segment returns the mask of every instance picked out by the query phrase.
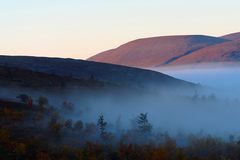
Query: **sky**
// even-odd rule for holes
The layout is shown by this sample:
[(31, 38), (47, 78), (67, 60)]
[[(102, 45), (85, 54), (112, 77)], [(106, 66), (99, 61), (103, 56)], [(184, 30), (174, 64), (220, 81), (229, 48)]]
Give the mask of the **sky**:
[(240, 31), (240, 23), (239, 19), (240, 13), (240, 0), (0, 0), (0, 54), (7, 55), (26, 55), (56, 57), (64, 57), (81, 59), (85, 59), (103, 51), (115, 48), (122, 44), (135, 39), (148, 37), (169, 35), (200, 34), (217, 36)]

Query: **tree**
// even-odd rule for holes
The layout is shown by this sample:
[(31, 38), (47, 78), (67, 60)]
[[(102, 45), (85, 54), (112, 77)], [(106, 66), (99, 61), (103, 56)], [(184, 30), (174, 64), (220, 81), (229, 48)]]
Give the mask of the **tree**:
[(82, 131), (83, 127), (83, 122), (80, 120), (76, 121), (76, 123), (74, 125), (74, 130), (81, 131)]
[(192, 100), (194, 100), (195, 101), (199, 99), (199, 95), (197, 90), (195, 90), (195, 92), (192, 98)]
[(42, 96), (40, 97), (39, 97), (37, 101), (38, 101), (39, 106), (42, 112), (44, 112), (44, 111), (48, 105), (48, 103), (49, 103), (47, 98)]
[(67, 121), (66, 119), (64, 126), (68, 129), (72, 129), (73, 124), (72, 119), (68, 119)]
[(66, 101), (65, 100), (62, 104), (62, 109), (65, 111), (69, 112), (73, 112), (74, 110), (74, 104), (70, 102)]
[(20, 155), (24, 155), (26, 152), (27, 148), (26, 144), (22, 143), (15, 143), (14, 146), (14, 152)]
[(48, 127), (51, 132), (52, 134), (53, 132), (53, 135), (57, 137), (58, 138), (59, 138), (61, 129), (63, 128), (64, 124), (60, 123), (56, 118), (52, 117), (51, 117), (50, 121), (48, 123)]
[(56, 139), (61, 138), (61, 132), (64, 127), (65, 123), (63, 122), (65, 122), (58, 112), (54, 112), (49, 118), (51, 118), (48, 121), (48, 128), (50, 132), (51, 134), (52, 132), (53, 137), (54, 135)]
[(97, 125), (98, 125), (100, 132), (100, 136), (103, 138), (106, 134), (106, 130), (107, 122), (104, 121), (104, 116), (102, 115), (100, 115), (98, 121)]
[(208, 96), (208, 99), (211, 101), (215, 101), (216, 99), (216, 98), (215, 94), (212, 94)]
[(94, 81), (95, 79), (94, 75), (92, 74), (91, 73), (89, 80), (90, 80)]
[(152, 130), (152, 126), (149, 122), (148, 119), (147, 115), (148, 117), (147, 113), (143, 114), (145, 113), (141, 113), (137, 118), (137, 126), (139, 131), (143, 134), (149, 134)]
[(38, 102), (39, 106), (48, 105), (48, 99), (45, 97), (41, 96), (38, 98)]

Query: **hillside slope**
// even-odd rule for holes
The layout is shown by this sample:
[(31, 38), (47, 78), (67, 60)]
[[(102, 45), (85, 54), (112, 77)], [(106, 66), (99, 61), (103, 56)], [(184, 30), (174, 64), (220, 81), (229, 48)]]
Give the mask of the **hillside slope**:
[(110, 87), (114, 87), (114, 84), (108, 83), (106, 83), (89, 78), (90, 79), (77, 79), (72, 77), (66, 76), (62, 76), (51, 74), (34, 71), (30, 70), (13, 67), (0, 66), (0, 87), (3, 88), (23, 88), (47, 90), (60, 90), (65, 88), (74, 87), (78, 87), (91, 88), (89, 89), (95, 88)]
[(150, 85), (167, 86), (194, 86), (193, 84), (180, 80), (174, 78), (164, 74), (157, 72), (146, 70), (128, 67), (108, 64), (71, 59), (52, 58), (42, 57), (36, 57), (14, 56), (0, 56), (0, 65), (7, 67), (30, 70), (34, 72), (38, 72), (65, 77), (70, 77), (75, 79), (82, 80), (94, 79), (105, 83), (109, 83), (117, 85), (144, 86)]
[(202, 63), (221, 62), (236, 62), (240, 61), (240, 40), (234, 40), (236, 41), (232, 41), (219, 44), (212, 46), (210, 46), (194, 52), (191, 54), (178, 59), (171, 64), (172, 65), (194, 64), (198, 63)]
[(103, 62), (122, 65), (140, 67), (152, 67), (169, 64), (177, 59), (186, 55), (190, 54), (195, 51), (211, 45), (222, 43), (228, 41), (224, 39), (214, 37), (198, 35), (193, 35), (191, 36), (173, 36), (157, 37), (141, 39), (136, 40), (125, 44), (115, 49), (104, 52), (101, 53), (89, 58), (88, 60), (91, 61)]
[(234, 33), (226, 35), (221, 37), (222, 38), (229, 40), (236, 40), (240, 39), (240, 32), (236, 32), (238, 33)]

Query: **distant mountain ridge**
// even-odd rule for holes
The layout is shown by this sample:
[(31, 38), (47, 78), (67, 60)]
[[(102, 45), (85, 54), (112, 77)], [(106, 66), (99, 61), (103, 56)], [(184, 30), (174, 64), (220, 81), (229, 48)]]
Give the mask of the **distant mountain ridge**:
[[(236, 33), (220, 37), (216, 37), (200, 35), (176, 36), (172, 36), (156, 37), (140, 39), (133, 41), (127, 43), (115, 49), (114, 49), (100, 53), (88, 59), (90, 61), (102, 62), (107, 63), (144, 68), (161, 66), (172, 65), (182, 65), (198, 63), (205, 62), (220, 62), (239, 61), (238, 57), (240, 56), (239, 48), (240, 50), (239, 43), (240, 33)], [(193, 58), (198, 57), (197, 60)]]

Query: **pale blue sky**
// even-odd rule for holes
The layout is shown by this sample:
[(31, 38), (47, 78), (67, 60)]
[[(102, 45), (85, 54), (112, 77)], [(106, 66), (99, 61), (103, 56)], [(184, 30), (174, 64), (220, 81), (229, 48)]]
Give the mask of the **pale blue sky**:
[(86, 58), (102, 51), (116, 47), (121, 44), (134, 39), (154, 36), (184, 34), (206, 34), (218, 36), (229, 33), (240, 31), (240, 23), (239, 19), (240, 13), (240, 0), (0, 0), (0, 54), (50, 56), (61, 57)]

